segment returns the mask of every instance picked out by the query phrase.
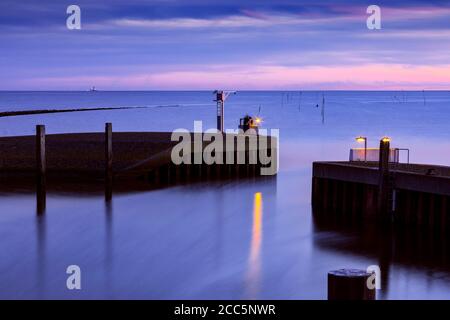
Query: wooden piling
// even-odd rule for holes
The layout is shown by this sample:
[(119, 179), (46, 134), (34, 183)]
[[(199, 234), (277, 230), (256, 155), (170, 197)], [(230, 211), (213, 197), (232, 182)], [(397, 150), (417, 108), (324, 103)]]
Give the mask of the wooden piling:
[(166, 170), (167, 184), (171, 184), (173, 181), (174, 176), (173, 171), (173, 167), (171, 163), (170, 163), (165, 166)]
[(106, 200), (112, 199), (112, 194), (113, 174), (113, 159), (112, 136), (112, 123), (106, 123), (105, 126), (105, 196)]
[(403, 192), (405, 201), (404, 199), (405, 206), (404, 204), (405, 211), (404, 216), (405, 214), (405, 220), (407, 225), (412, 224), (414, 221), (412, 209), (412, 192), (405, 191)]
[(350, 269), (341, 269), (328, 272), (328, 300), (375, 300), (375, 289), (369, 289), (367, 282), (372, 274), (368, 273), (364, 270)]
[(45, 139), (45, 125), (37, 125), (36, 128), (36, 192), (37, 208), (37, 212), (39, 215), (45, 213), (46, 203), (46, 152), (45, 148), (46, 144)]
[(351, 214), (352, 220), (355, 220), (359, 213), (358, 210), (357, 196), (358, 190), (358, 184), (356, 183), (352, 183), (351, 192), (351, 200), (350, 198), (351, 203), (350, 205), (351, 207), (350, 212), (351, 210)]
[[(338, 192), (337, 181), (335, 180), (330, 180), (329, 186), (330, 188), (331, 198), (330, 196), (331, 204), (331, 210), (334, 212), (332, 213), (336, 213), (337, 207), (338, 196)], [(335, 217), (338, 215), (334, 215)]]
[(313, 213), (316, 213), (316, 211), (320, 210), (319, 207), (319, 203), (320, 187), (320, 183), (319, 178), (315, 177), (313, 177), (312, 180), (312, 186), (311, 199), (311, 203), (313, 211)]
[(417, 192), (417, 202), (416, 211), (417, 225), (418, 227), (422, 227), (425, 218), (424, 213), (424, 207), (425, 195), (423, 192), (419, 192), (418, 194)]
[(402, 224), (406, 223), (405, 222), (405, 201), (404, 192), (401, 190), (396, 190), (396, 210), (395, 217), (396, 221)]
[(323, 190), (322, 203), (322, 207), (326, 215), (328, 216), (329, 205), (330, 201), (329, 202), (330, 192), (330, 180), (328, 179), (323, 179), (322, 184), (323, 182)]
[(449, 229), (448, 228), (447, 224), (449, 223), (448, 220), (447, 216), (448, 214), (448, 197), (446, 196), (441, 196), (441, 200), (440, 217), (441, 233), (444, 234), (447, 232), (445, 231)]
[(158, 185), (162, 184), (161, 167), (158, 167), (154, 169), (154, 182), (157, 186)]
[(379, 171), (378, 194), (378, 211), (379, 217), (383, 220), (388, 220), (389, 218), (390, 210), (392, 206), (389, 202), (389, 192), (391, 192), (389, 185), (389, 162), (390, 142), (386, 139), (380, 140), (379, 163)]
[(45, 177), (46, 171), (46, 163), (45, 142), (45, 126), (43, 125), (37, 125), (36, 128), (36, 149), (37, 171), (37, 176), (40, 177)]
[(341, 190), (341, 194), (339, 206), (341, 207), (342, 215), (342, 216), (344, 219), (348, 219), (349, 218), (347, 204), (347, 189), (348, 183), (344, 181), (341, 181), (340, 186)]
[(364, 212), (366, 216), (372, 218), (376, 216), (377, 212), (377, 197), (378, 195), (376, 186), (362, 186), (360, 187), (364, 187), (365, 192), (363, 196), (361, 197), (365, 199), (360, 200), (360, 202), (364, 201)]
[(436, 221), (437, 220), (436, 217), (437, 212), (436, 211), (436, 198), (438, 197), (432, 194), (429, 194), (429, 198), (428, 207), (429, 217), (428, 222), (430, 230), (434, 230), (435, 229)]
[(182, 180), (182, 176), (183, 172), (182, 167), (184, 165), (179, 164), (181, 165), (176, 165), (174, 164), (175, 177), (175, 181), (177, 184), (181, 182)]

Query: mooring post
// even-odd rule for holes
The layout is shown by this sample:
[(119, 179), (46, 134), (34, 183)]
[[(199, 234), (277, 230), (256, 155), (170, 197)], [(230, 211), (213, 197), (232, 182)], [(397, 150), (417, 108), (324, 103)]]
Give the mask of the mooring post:
[(342, 211), (344, 218), (352, 217), (350, 213), (349, 215), (348, 208), (348, 201), (347, 203), (349, 183), (347, 182), (342, 182), (341, 184), (342, 192), (341, 201), (341, 205)]
[[(421, 192), (420, 191), (417, 195), (417, 199), (416, 208), (417, 212), (416, 215), (417, 227), (419, 228), (423, 227), (424, 221), (427, 217), (425, 217), (424, 212), (425, 193)], [(427, 208), (427, 215), (431, 214), (432, 211)]]
[(363, 270), (351, 269), (341, 269), (328, 272), (328, 300), (375, 300), (376, 293), (374, 288), (370, 288), (368, 282), (370, 282), (372, 274)]
[(45, 137), (45, 125), (37, 125), (36, 128), (36, 185), (37, 207), (37, 213), (42, 215), (45, 211), (46, 205), (46, 157), (45, 144), (46, 146)]
[(183, 166), (182, 164), (178, 165), (175, 165), (174, 163), (174, 168), (175, 174), (174, 172), (175, 178), (175, 183), (178, 184), (181, 182), (182, 178), (182, 166)]
[(312, 179), (311, 198), (311, 205), (313, 212), (317, 211), (318, 204), (318, 200), (319, 196), (318, 195), (320, 191), (319, 186), (319, 178), (313, 176)]
[(389, 202), (389, 192), (392, 192), (389, 187), (389, 160), (390, 146), (390, 142), (388, 138), (384, 138), (380, 140), (379, 159), (379, 174), (378, 197), (378, 212), (380, 216), (384, 219), (389, 217), (390, 210), (393, 206)]
[(113, 159), (112, 136), (112, 123), (106, 123), (105, 126), (105, 196), (106, 200), (111, 200), (112, 198), (113, 171)]
[(440, 230), (442, 234), (445, 234), (445, 231), (448, 230), (448, 197), (446, 196), (441, 196), (441, 203), (440, 222), (441, 228)]
[(162, 168), (158, 167), (154, 169), (153, 168), (154, 176), (154, 182), (157, 186), (158, 185), (162, 184), (161, 169)]
[(37, 169), (37, 173), (38, 177), (40, 177), (45, 176), (46, 172), (46, 164), (45, 143), (45, 126), (43, 125), (37, 125), (36, 128), (36, 149)]
[(166, 180), (167, 184), (171, 184), (173, 180), (173, 174), (172, 170), (173, 168), (171, 164), (170, 163), (163, 167), (167, 168), (166, 175)]
[(437, 219), (436, 218), (437, 213), (436, 210), (436, 200), (437, 196), (433, 194), (429, 194), (429, 218), (428, 223), (430, 230), (433, 230), (435, 227)]

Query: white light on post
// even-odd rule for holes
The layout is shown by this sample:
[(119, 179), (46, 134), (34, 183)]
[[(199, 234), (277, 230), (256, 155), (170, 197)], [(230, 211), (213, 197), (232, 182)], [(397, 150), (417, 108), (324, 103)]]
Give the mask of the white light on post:
[(363, 142), (364, 142), (364, 162), (367, 162), (367, 137), (360, 136), (356, 138), (356, 141), (360, 143)]

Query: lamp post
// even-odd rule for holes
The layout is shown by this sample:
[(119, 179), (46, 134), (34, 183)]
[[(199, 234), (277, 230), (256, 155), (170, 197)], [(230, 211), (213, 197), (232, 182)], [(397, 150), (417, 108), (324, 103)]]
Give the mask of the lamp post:
[(367, 137), (360, 136), (356, 138), (356, 141), (359, 142), (364, 142), (364, 162), (367, 162)]

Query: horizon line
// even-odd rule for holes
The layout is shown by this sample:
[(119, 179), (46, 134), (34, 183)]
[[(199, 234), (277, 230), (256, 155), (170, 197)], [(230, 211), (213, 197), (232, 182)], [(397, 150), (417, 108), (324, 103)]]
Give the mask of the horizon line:
[(90, 93), (94, 94), (100, 92), (208, 92), (218, 90), (228, 91), (245, 92), (400, 92), (421, 92), (425, 91), (442, 92), (446, 92), (450, 91), (450, 89), (421, 89), (423, 90), (415, 89), (344, 89), (303, 89), (305, 90), (297, 89), (241, 89), (243, 90), (235, 89), (224, 89), (221, 88), (217, 89), (151, 89), (147, 90), (137, 89), (129, 89), (107, 90), (95, 89), (97, 90), (93, 92), (89, 90), (79, 90), (61, 89), (51, 90), (47, 89), (43, 90), (0, 90), (1, 93), (8, 92), (83, 92)]

